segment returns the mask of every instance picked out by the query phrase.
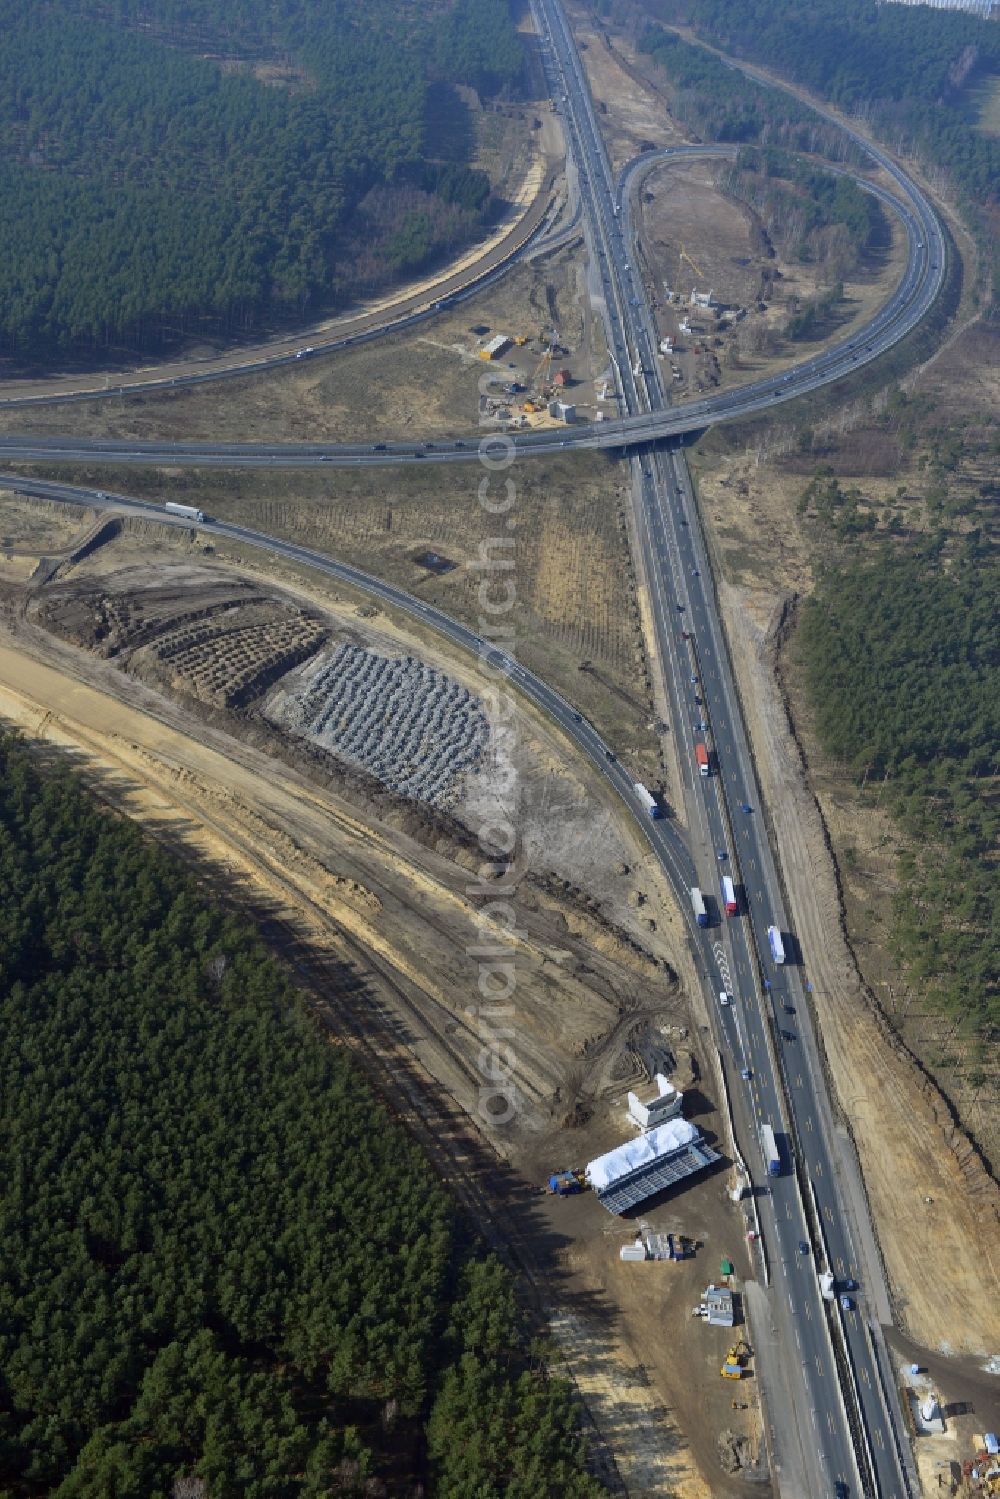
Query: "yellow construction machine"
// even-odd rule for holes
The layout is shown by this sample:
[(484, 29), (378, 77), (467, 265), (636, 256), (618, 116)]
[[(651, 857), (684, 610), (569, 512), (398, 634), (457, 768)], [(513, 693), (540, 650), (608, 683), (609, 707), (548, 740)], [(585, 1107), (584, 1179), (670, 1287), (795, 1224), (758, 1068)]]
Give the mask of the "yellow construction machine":
[(751, 1350), (745, 1341), (741, 1340), (730, 1347), (720, 1371), (721, 1378), (738, 1380), (743, 1378), (745, 1371), (745, 1365), (751, 1356)]

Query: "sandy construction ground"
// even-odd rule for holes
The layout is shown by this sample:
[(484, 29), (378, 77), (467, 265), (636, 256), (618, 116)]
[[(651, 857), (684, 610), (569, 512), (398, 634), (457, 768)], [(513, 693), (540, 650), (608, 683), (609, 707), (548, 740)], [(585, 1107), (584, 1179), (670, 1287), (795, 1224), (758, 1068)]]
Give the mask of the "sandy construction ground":
[[(0, 645), (0, 718), (66, 753), (106, 798), (214, 871), (218, 882), (268, 909), (271, 925), (293, 928), (310, 954), (355, 971), (362, 1027), (387, 1012), (409, 1056), (476, 1117), (479, 1079), (456, 1043), (469, 1024), (453, 1000), (461, 985), (459, 933), (470, 948), (478, 936), (472, 914), (426, 855), (404, 861), (397, 849), (322, 796), (227, 755), (22, 655), (9, 644)], [(688, 1432), (698, 1432), (702, 1410), (692, 1408), (690, 1375), (686, 1390), (667, 1378), (664, 1369), (675, 1366), (673, 1350), (654, 1342), (643, 1365), (631, 1340), (649, 1320), (648, 1306), (671, 1290), (662, 1325), (691, 1326), (687, 1307), (706, 1271), (681, 1276), (672, 1266), (620, 1267), (646, 1274), (648, 1283), (602, 1284), (624, 1238), (591, 1197), (582, 1202), (587, 1220), (569, 1232), (582, 1240), (573, 1253), (542, 1265), (564, 1285), (551, 1328), (631, 1495), (675, 1493), (689, 1499), (740, 1491), (719, 1477), (702, 1478)], [(553, 1150), (523, 1137), (549, 1125), (542, 1112), (543, 1096), (554, 1080), (544, 1052), (569, 1046), (573, 1035), (604, 1030), (612, 1014), (609, 1004), (573, 977), (572, 937), (546, 941), (537, 931), (518, 950), (517, 1079), (525, 1100), (517, 1131), (493, 1143), (516, 1157), (554, 1160)], [(706, 1214), (717, 1222), (728, 1217), (717, 1182), (705, 1187)], [(549, 1231), (554, 1243), (567, 1243), (566, 1227), (553, 1208)], [(723, 1349), (711, 1346), (702, 1352), (709, 1381)], [(726, 1424), (755, 1431), (753, 1412), (732, 1415)], [(522, 1178), (511, 1187), (516, 1206), (528, 1189)], [(696, 1443), (711, 1463), (711, 1440)], [(728, 1251), (724, 1228), (714, 1245)], [(464, 989), (475, 992), (471, 971)]]
[[(675, 808), (679, 800), (668, 779), (661, 739), (653, 720), (665, 716), (664, 706), (654, 709), (626, 538), (625, 494), (620, 465), (568, 455), (550, 461), (533, 461), (517, 469), (513, 537), (517, 601), (512, 621), (516, 654), (594, 724), (637, 780), (665, 793)], [(145, 471), (128, 476), (128, 491), (156, 503), (175, 499), (337, 557), (398, 585), (479, 631), (483, 622), (479, 596), (481, 548), (492, 544), (497, 524), (480, 502), (478, 473), (427, 463), (405, 472), (248, 473)], [(171, 542), (159, 525), (129, 521), (128, 534), (149, 536), (164, 556), (202, 555), (179, 538)], [(224, 553), (258, 574), (265, 561), (261, 553), (227, 546)], [(298, 586), (314, 587), (300, 568), (268, 562), (272, 576), (288, 576)], [(88, 472), (87, 483), (117, 491), (122, 476)], [(90, 570), (119, 566), (114, 548), (87, 561)], [(430, 551), (453, 565), (436, 573), (421, 562)]]
[(947, 1103), (894, 1038), (861, 980), (842, 931), (836, 875), (819, 809), (806, 785), (803, 768), (774, 680), (772, 625), (739, 588), (725, 587), (722, 594), (731, 644), (749, 712), (749, 725), (803, 950), (807, 953), (817, 1015), (837, 1098), (856, 1142), (890, 1284), (903, 1324), (915, 1342), (939, 1351), (993, 1355), (1000, 1349), (1000, 1193), (962, 1132), (955, 1130)]
[(661, 94), (643, 76), (640, 60), (631, 44), (621, 35), (612, 36), (601, 26), (595, 25), (592, 12), (574, 4), (570, 7), (574, 33), (577, 38), (612, 164), (616, 169), (648, 147), (683, 143), (685, 137), (669, 114)]
[[(746, 1274), (742, 1219), (726, 1198), (724, 1168), (650, 1208), (646, 1221), (652, 1229), (684, 1231), (702, 1248), (684, 1265), (622, 1266), (617, 1250), (637, 1229), (610, 1217), (590, 1194), (566, 1202), (538, 1194), (550, 1170), (583, 1162), (625, 1138), (625, 1093), (642, 1083), (650, 1056), (665, 1057), (689, 1097), (688, 1113), (726, 1155), (725, 1132), (695, 979), (672, 901), (640, 839), (557, 735), (524, 708), (517, 710), (524, 875), (510, 896), (517, 922), (510, 1068), (517, 1110), (504, 1127), (484, 1124), (482, 1089), (494, 1022), (478, 988), (477, 946), (505, 937), (482, 911), (493, 892), (470, 894), (480, 864), (446, 830), (437, 842), (389, 801), (370, 803), (285, 749), (251, 712), (223, 712), (148, 667), (156, 643), (196, 624), (199, 642), (215, 616), (230, 626), (237, 605), (257, 621), (298, 599), (312, 620), (383, 650), (411, 651), (481, 691), (475, 668), (382, 615), (359, 614), (357, 600), (299, 587), (126, 533), (40, 586), (0, 588), (0, 720), (74, 764), (99, 793), (192, 861), (217, 893), (248, 909), (310, 990), (338, 1040), (360, 1049), (392, 1102), (419, 1134), (489, 1241), (514, 1247), (617, 1474), (629, 1494), (697, 1498), (745, 1493), (746, 1478), (723, 1470), (716, 1438), (728, 1431), (755, 1461), (760, 1432), (752, 1379), (737, 1394), (717, 1377), (727, 1335), (689, 1316), (724, 1254)], [(99, 626), (87, 635), (88, 608)]]
[[(763, 249), (764, 237), (753, 209), (727, 196), (722, 186), (728, 167), (705, 159), (655, 164), (635, 181), (633, 198), (642, 246), (642, 262), (657, 320), (659, 334), (674, 339), (674, 353), (663, 365), (666, 379), (676, 367), (684, 378), (671, 382), (680, 401), (711, 387), (740, 385), (788, 369), (832, 343), (846, 339), (890, 297), (906, 266), (906, 239), (894, 214), (881, 210), (876, 241), (844, 281), (839, 312), (823, 336), (799, 343), (783, 338), (781, 331), (795, 302), (808, 303), (828, 289), (813, 267)], [(691, 291), (712, 292), (720, 314), (689, 307)], [(692, 332), (684, 335), (679, 324), (687, 316)], [(668, 287), (676, 300), (665, 300)], [(740, 309), (747, 315), (734, 321)]]

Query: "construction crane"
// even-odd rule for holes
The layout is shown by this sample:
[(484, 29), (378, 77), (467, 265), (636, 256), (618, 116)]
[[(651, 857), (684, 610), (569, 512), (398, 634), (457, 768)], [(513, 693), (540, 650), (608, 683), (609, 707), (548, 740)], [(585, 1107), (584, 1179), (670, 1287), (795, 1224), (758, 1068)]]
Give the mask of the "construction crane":
[(537, 365), (532, 378), (532, 384), (539, 389), (544, 388), (548, 381), (548, 377), (554, 354), (554, 348), (558, 338), (558, 331), (553, 329), (551, 338)]
[(686, 251), (685, 247), (681, 243), (680, 250), (680, 261), (686, 261), (700, 280), (704, 280), (704, 274)]

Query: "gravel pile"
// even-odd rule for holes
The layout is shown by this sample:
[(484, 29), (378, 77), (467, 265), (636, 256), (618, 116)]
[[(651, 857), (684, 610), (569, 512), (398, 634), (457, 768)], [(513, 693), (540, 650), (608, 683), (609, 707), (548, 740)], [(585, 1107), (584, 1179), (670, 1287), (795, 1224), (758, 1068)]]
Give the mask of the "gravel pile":
[(412, 657), (392, 658), (343, 642), (309, 680), (308, 685), (289, 713), (289, 727), (373, 775), (395, 792), (440, 807), (451, 807), (461, 798), (466, 774), (478, 772), (488, 744), (489, 728), (480, 700), (447, 675)]

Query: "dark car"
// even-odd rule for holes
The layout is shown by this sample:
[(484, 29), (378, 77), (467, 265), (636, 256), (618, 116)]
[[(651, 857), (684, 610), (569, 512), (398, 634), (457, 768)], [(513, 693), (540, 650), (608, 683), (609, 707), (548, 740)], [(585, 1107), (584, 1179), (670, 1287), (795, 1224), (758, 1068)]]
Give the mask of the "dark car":
[(804, 1255), (808, 1254), (810, 1250), (810, 1247), (807, 1241), (801, 1240), (798, 1245), (799, 1252)]
[(386, 451), (386, 443), (378, 443), (372, 446), (372, 452), (382, 452)]

